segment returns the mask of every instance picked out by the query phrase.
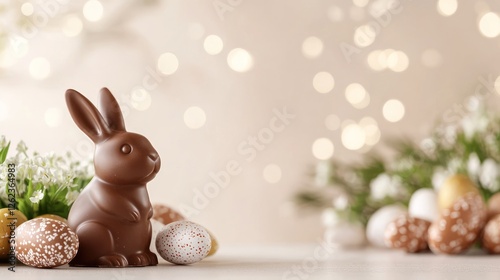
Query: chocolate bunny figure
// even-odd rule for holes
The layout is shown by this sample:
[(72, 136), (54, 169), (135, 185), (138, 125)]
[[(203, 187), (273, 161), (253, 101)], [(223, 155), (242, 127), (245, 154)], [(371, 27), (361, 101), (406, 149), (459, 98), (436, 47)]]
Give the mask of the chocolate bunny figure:
[(90, 101), (77, 91), (70, 89), (66, 91), (66, 101), (70, 114), (77, 125), (95, 144), (95, 153), (94, 157), (95, 175), (93, 179), (85, 188), (74, 203), (70, 211), (68, 219), (69, 224), (79, 237), (80, 245), (77, 256), (70, 262), (70, 266), (123, 267), (130, 266), (152, 266), (158, 263), (157, 256), (149, 250), (152, 233), (150, 221), (153, 211), (146, 186), (157, 174), (161, 165), (158, 153), (144, 136), (126, 131), (122, 114), (116, 99), (106, 87), (100, 91), (100, 107), (102, 115)]

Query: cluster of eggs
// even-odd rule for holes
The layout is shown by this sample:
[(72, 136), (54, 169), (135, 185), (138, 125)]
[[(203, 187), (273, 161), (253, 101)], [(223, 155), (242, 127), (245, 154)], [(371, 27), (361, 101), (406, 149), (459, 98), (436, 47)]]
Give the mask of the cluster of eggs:
[[(400, 206), (393, 206), (378, 211), (372, 218), (367, 227), (368, 238), (377, 244), (412, 253), (429, 250), (437, 254), (459, 254), (466, 251), (479, 241), (484, 249), (490, 253), (500, 253), (500, 194), (495, 195), (489, 199), (488, 204), (486, 204), (476, 185), (465, 175), (454, 175), (446, 180), (442, 186), (437, 192), (431, 189), (420, 189), (413, 194), (410, 200), (408, 211)], [(373, 229), (375, 225), (379, 231), (375, 233)]]
[[(0, 209), (0, 260), (9, 260), (9, 258), (16, 258), (24, 264), (29, 266), (41, 268), (52, 268), (67, 264), (76, 256), (79, 246), (78, 236), (73, 232), (64, 218), (54, 215), (43, 215), (30, 220), (19, 210)], [(218, 248), (218, 242), (212, 234), (200, 225), (186, 220), (182, 215), (170, 207), (158, 204), (154, 206), (154, 215), (151, 221), (153, 233), (150, 249), (168, 262), (176, 264), (190, 264), (200, 261), (206, 257), (215, 254)]]

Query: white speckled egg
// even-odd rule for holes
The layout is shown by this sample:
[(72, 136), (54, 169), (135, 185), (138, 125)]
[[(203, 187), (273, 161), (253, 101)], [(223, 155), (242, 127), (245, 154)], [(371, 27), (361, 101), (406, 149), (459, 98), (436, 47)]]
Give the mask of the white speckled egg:
[(439, 218), (438, 197), (436, 192), (432, 189), (423, 188), (414, 192), (409, 202), (409, 215), (412, 217), (422, 219), (428, 221), (432, 223)]
[(160, 256), (167, 261), (176, 264), (191, 264), (202, 260), (207, 256), (211, 249), (211, 239), (207, 230), (201, 226), (193, 222), (187, 221), (178, 221), (166, 225), (158, 234), (156, 238), (156, 247)]
[(387, 248), (384, 235), (386, 229), (389, 224), (397, 218), (402, 215), (407, 214), (406, 208), (400, 205), (395, 204), (385, 206), (376, 211), (370, 218), (367, 225), (366, 232), (366, 236), (369, 242), (376, 247)]
[(79, 245), (78, 236), (71, 230), (69, 226), (62, 222), (57, 220), (45, 218), (38, 218), (27, 221), (16, 229), (16, 256), (23, 264), (40, 268), (51, 268), (67, 264), (76, 256)]

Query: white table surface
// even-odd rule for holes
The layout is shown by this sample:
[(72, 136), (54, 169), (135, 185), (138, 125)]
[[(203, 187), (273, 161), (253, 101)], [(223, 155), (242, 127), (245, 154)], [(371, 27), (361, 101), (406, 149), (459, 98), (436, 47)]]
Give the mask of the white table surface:
[[(196, 264), (187, 266), (179, 266), (163, 263), (155, 267), (110, 269), (102, 268), (77, 268), (65, 266), (53, 269), (39, 269), (18, 265), (15, 273), (8, 271), (6, 264), (0, 265), (0, 279), (21, 279), (26, 280), (35, 279), (39, 280), (43, 279), (58, 280), (56, 279), (129, 280), (165, 279), (169, 280), (182, 279), (229, 279), (233, 280), (242, 279), (279, 279), (288, 280), (321, 279), (419, 279), (430, 280), (437, 279), (441, 280), (470, 279), (500, 279), (500, 256), (491, 256), (478, 252), (457, 256), (439, 256), (429, 253), (412, 255), (401, 252), (368, 248), (355, 250), (338, 250), (328, 255), (328, 259), (317, 262), (313, 261), (319, 245), (303, 246), (249, 246), (221, 248), (216, 255)], [(319, 260), (326, 255), (316, 255)]]

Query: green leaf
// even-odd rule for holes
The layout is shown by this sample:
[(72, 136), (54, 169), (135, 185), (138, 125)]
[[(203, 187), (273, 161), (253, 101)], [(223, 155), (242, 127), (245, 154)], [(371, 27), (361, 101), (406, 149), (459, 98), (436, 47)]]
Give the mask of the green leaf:
[(5, 161), (7, 157), (8, 152), (10, 147), (11, 142), (8, 142), (7, 146), (6, 147), (1, 149), (0, 152), (0, 164), (3, 164)]

